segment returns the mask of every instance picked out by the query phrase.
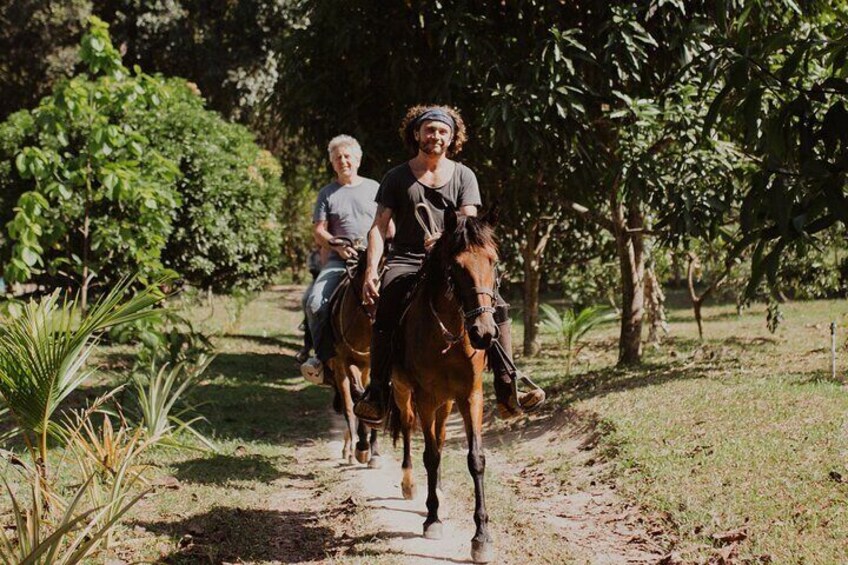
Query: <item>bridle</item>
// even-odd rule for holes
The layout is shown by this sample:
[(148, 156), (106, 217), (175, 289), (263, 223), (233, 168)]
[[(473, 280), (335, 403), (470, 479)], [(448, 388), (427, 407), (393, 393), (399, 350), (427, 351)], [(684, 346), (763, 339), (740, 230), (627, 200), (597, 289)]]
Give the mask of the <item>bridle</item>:
[[(462, 331), (457, 335), (449, 330), (439, 316), (434, 306), (432, 295), (428, 300), (429, 309), (439, 326), (447, 345), (442, 351), (443, 355), (463, 339), (471, 322), (480, 316), (487, 313), (494, 314), (495, 292), (493, 288), (473, 286), (466, 293), (459, 287), (457, 278), (452, 271), (456, 266), (452, 264), (446, 267), (444, 274), (444, 279), (447, 283), (444, 296), (449, 299), (456, 297), (459, 303), (459, 311), (463, 320)], [(427, 238), (432, 238), (435, 233), (430, 227), (435, 224), (432, 213), (426, 203), (421, 202), (415, 206), (415, 216), (424, 231)], [(477, 306), (466, 311), (466, 298), (473, 298)], [(478, 296), (489, 296), (491, 305), (487, 306), (481, 304)], [(427, 220), (422, 217), (422, 211)]]

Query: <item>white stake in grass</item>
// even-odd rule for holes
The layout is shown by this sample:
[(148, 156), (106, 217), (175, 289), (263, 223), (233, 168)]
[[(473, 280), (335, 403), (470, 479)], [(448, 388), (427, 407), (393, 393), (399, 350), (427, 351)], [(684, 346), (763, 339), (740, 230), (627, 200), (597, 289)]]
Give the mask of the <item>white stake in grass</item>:
[(830, 325), (831, 343), (831, 357), (832, 379), (835, 381), (837, 377), (836, 372), (836, 321), (832, 321)]

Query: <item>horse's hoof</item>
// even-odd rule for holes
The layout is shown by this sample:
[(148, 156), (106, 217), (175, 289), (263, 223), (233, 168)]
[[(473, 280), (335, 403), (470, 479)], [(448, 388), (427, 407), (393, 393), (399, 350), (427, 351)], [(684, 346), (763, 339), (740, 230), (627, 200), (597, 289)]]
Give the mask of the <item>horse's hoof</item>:
[(494, 558), (494, 544), (490, 541), (480, 541), (472, 540), (471, 558), (474, 563), (486, 563), (491, 562)]
[(404, 499), (409, 500), (415, 499), (417, 495), (417, 489), (415, 483), (406, 484), (405, 482), (402, 486), (402, 492)]
[(382, 458), (379, 456), (372, 456), (369, 461), (368, 464), (369, 468), (374, 469), (378, 469), (382, 467)]
[(443, 528), (442, 523), (437, 521), (429, 524), (425, 523), (424, 525), (423, 534), (426, 539), (437, 540), (442, 539), (443, 535)]
[(370, 458), (370, 450), (362, 450), (356, 449), (355, 452), (356, 459), (359, 463), (364, 464), (368, 463)]

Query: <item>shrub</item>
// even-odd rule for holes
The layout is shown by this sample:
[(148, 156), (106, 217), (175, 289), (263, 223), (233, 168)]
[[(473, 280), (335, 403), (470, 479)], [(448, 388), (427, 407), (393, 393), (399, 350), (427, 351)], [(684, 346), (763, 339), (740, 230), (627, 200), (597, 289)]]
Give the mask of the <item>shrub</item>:
[(107, 287), (126, 275), (139, 273), (142, 280), (156, 278), (170, 268), (193, 285), (223, 291), (237, 287), (258, 288), (280, 268), (282, 231), (278, 223), (284, 192), (279, 164), (269, 152), (260, 149), (246, 127), (226, 122), (217, 113), (204, 109), (204, 101), (194, 86), (182, 79), (145, 75), (137, 66), (132, 72), (125, 68), (108, 34), (108, 25), (93, 17), (79, 52), (89, 72), (59, 83), (35, 110), (16, 113), (0, 125), (0, 220), (10, 238), (0, 237), (0, 258), (5, 263), (4, 277), (11, 282), (36, 279), (50, 286), (82, 287), (84, 305), (90, 284)]
[(256, 145), (253, 135), (243, 126), (226, 122), (218, 114), (204, 109), (204, 101), (193, 87), (180, 78), (166, 81), (170, 95), (155, 113), (140, 111), (129, 118), (158, 151), (178, 165), (181, 175), (177, 186), (182, 202), (174, 218), (174, 229), (163, 252), (165, 264), (178, 273), (191, 285), (225, 292), (237, 287), (258, 288), (280, 268), (282, 232), (277, 220), (284, 193), (280, 165), (273, 156)]

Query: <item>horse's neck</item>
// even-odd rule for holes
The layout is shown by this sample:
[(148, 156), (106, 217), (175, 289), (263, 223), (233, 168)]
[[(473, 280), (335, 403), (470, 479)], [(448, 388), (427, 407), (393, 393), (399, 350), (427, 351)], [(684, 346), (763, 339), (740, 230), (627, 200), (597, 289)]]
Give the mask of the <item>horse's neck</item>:
[(456, 291), (451, 289), (446, 278), (442, 276), (435, 280), (430, 280), (431, 284), (425, 293), (433, 309), (438, 315), (442, 323), (445, 324), (450, 331), (456, 330), (461, 331), (462, 327), (461, 306)]

